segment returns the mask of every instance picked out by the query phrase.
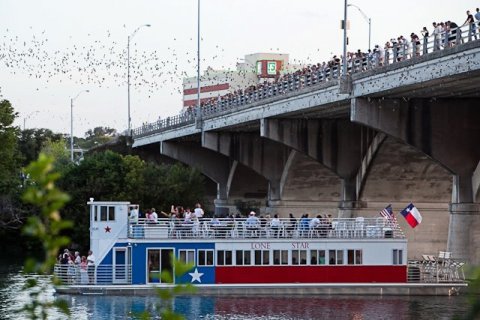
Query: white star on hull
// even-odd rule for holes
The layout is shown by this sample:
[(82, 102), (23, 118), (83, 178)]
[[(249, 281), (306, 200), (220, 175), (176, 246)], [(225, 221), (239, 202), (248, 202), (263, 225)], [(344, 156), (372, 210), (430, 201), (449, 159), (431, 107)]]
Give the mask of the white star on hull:
[(203, 273), (199, 273), (197, 268), (195, 268), (195, 270), (193, 273), (189, 273), (189, 274), (192, 278), (191, 283), (196, 282), (194, 281), (199, 281), (197, 282), (201, 283), (201, 277), (205, 274)]

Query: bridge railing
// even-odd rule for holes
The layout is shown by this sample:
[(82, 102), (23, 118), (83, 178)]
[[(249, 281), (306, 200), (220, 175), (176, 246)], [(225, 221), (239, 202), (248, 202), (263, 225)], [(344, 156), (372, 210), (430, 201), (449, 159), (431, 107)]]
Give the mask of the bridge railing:
[[(211, 117), (225, 112), (234, 111), (257, 102), (281, 99), (286, 94), (293, 92), (301, 92), (304, 88), (316, 86), (339, 78), (342, 74), (341, 61), (337, 58), (337, 62), (333, 60), (328, 63), (313, 65), (293, 73), (282, 75), (276, 82), (260, 84), (254, 87), (250, 87), (233, 94), (227, 94), (202, 105), (199, 118)], [(474, 23), (437, 34), (433, 34), (427, 37), (391, 43), (383, 49), (377, 48), (371, 54), (349, 55), (347, 62), (347, 74), (353, 74), (420, 57), (441, 50), (447, 49), (463, 43), (476, 40), (480, 35)], [(139, 138), (195, 123), (195, 112), (190, 109), (180, 114), (143, 125), (132, 130), (133, 139)]]

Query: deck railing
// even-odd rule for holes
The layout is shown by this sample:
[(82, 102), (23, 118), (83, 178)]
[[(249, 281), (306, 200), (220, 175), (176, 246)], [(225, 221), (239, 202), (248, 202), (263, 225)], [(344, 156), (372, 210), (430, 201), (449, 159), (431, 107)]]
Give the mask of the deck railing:
[(451, 252), (440, 251), (438, 256), (430, 255), (422, 255), (422, 260), (408, 260), (408, 282), (414, 282), (437, 283), (444, 282), (465, 282), (465, 276), (463, 268), (465, 264), (465, 262), (458, 260), (452, 258)]
[(390, 238), (394, 239), (405, 238), (403, 231), (395, 221), (388, 221), (382, 217), (376, 218), (350, 218), (320, 219), (318, 224), (314, 225), (311, 219), (290, 220), (289, 218), (281, 219), (277, 222), (262, 220), (255, 221), (247, 218), (197, 219), (186, 221), (178, 219), (158, 219), (157, 223), (153, 223), (141, 218), (137, 223), (129, 223), (128, 238), (145, 239), (218, 239), (271, 238), (285, 239), (292, 238), (311, 238), (344, 239), (354, 238), (359, 239), (381, 239)]
[(115, 265), (83, 266), (72, 264), (56, 264), (54, 268), (54, 274), (61, 281), (63, 285), (91, 285), (128, 284), (132, 284), (132, 278), (131, 265), (117, 264)]
[[(279, 80), (273, 83), (260, 84), (252, 89), (246, 89), (239, 93), (219, 97), (214, 101), (202, 105), (200, 118), (211, 117), (222, 113), (235, 111), (258, 102), (282, 99), (284, 95), (293, 92), (299, 92), (305, 88), (316, 86), (342, 77), (341, 60), (334, 63), (313, 65), (301, 71), (283, 75)], [(438, 51), (446, 49), (468, 42), (478, 40), (475, 32), (475, 25), (464, 25), (464, 26), (439, 34), (404, 43), (393, 43), (387, 48), (377, 50), (371, 54), (365, 54), (359, 57), (350, 57), (347, 61), (347, 73), (350, 75), (417, 58)], [(132, 135), (135, 139), (195, 123), (195, 115), (192, 109), (180, 114), (143, 125), (132, 130)]]

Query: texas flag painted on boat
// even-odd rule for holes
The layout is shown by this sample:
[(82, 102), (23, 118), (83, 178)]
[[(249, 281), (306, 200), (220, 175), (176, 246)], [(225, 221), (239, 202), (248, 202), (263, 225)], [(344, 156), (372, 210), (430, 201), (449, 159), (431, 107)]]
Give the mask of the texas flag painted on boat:
[(422, 217), (420, 213), (417, 208), (412, 204), (414, 203), (410, 203), (407, 207), (400, 212), (405, 218), (410, 226), (414, 228), (419, 224), (421, 223), (422, 219)]

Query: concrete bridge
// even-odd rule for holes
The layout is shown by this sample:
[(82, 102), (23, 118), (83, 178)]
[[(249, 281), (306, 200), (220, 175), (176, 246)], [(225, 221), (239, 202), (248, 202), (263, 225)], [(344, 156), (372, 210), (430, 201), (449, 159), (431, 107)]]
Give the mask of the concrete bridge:
[(243, 99), (203, 108), (200, 122), (195, 123), (194, 115), (184, 114), (138, 128), (134, 132), (134, 147), (172, 158), (197, 168), (217, 184), (216, 208), (232, 206), (237, 199), (257, 201), (266, 212), (304, 214), (331, 213), (339, 217), (378, 216), (378, 212), (391, 202), (396, 213), (412, 201), (419, 209), (425, 221), (414, 230), (398, 218), (409, 240), (409, 258), (442, 250), (452, 251), (455, 257), (480, 264), (480, 162), (480, 41), (466, 42), (453, 47), (422, 54), (402, 61), (387, 56), (382, 67), (378, 62), (357, 68), (353, 62), (348, 77), (335, 77), (334, 69), (310, 79), (292, 79), (293, 83), (255, 93)]

